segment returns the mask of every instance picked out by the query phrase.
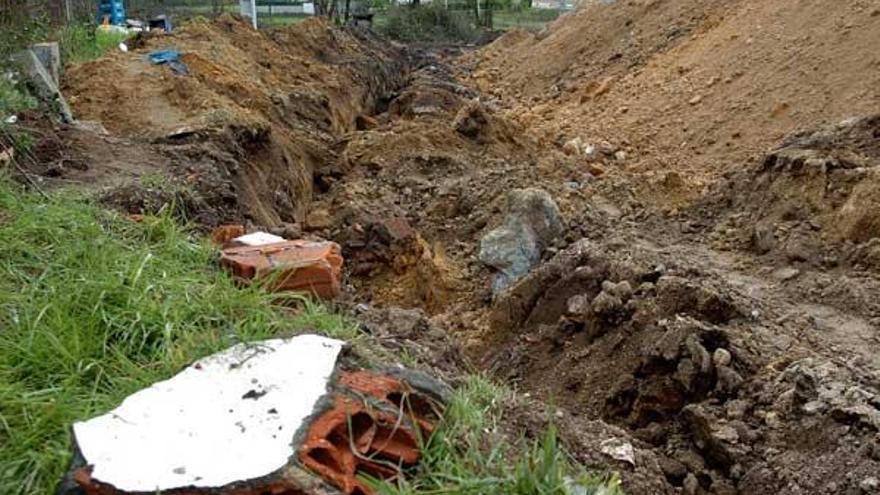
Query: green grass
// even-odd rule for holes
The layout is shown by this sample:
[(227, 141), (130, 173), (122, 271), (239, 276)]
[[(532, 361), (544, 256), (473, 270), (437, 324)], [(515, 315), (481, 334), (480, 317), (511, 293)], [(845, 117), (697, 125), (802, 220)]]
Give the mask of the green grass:
[(311, 17), (308, 15), (292, 14), (288, 15), (279, 14), (275, 15), (269, 15), (263, 14), (258, 16), (259, 28), (277, 28), (299, 23)]
[(60, 29), (57, 33), (61, 51), (63, 65), (82, 63), (99, 58), (110, 50), (117, 49), (118, 45), (129, 38), (128, 34), (112, 31), (108, 31), (100, 28), (96, 29), (90, 24), (72, 25)]
[(416, 6), (408, 6), (392, 7), (386, 11), (382, 20), (376, 24), (376, 28), (385, 35), (401, 41), (452, 41), (467, 42), (477, 38), (478, 32), (472, 23), (471, 13), (463, 11), (446, 10), (441, 3)]
[(549, 427), (543, 438), (530, 442), (521, 438), (509, 438), (510, 432), (503, 432), (505, 406), (512, 400), (512, 392), (478, 376), (471, 376), (454, 392), (440, 425), (424, 447), (421, 463), (413, 477), (400, 481), (395, 485), (370, 480), (371, 484), (383, 495), (471, 494), (476, 495), (622, 495), (616, 474), (605, 478), (590, 474), (572, 462), (559, 444), (554, 427)]
[(308, 304), (293, 318), (270, 305), (278, 300), (256, 288), (241, 288), (216, 268), (214, 249), (195, 239), (169, 217), (149, 217), (139, 224), (102, 209), (74, 194), (53, 195), (48, 202), (0, 178), (0, 332), (0, 494), (42, 494), (52, 492), (69, 462), (70, 424), (114, 408), (126, 396), (161, 379), (168, 378), (195, 359), (240, 342), (294, 333), (298, 328), (313, 327), (328, 335), (351, 339), (357, 332), (354, 324), (341, 316), (330, 314), (317, 305)]
[(0, 75), (0, 126), (5, 125), (5, 121), (10, 115), (14, 115), (23, 110), (36, 108), (37, 104), (37, 100), (7, 77)]
[(522, 9), (524, 10), (502, 11), (497, 11), (493, 12), (493, 26), (495, 29), (504, 30), (516, 28), (532, 31), (539, 31), (549, 23), (555, 20), (562, 12), (556, 10), (544, 9)]

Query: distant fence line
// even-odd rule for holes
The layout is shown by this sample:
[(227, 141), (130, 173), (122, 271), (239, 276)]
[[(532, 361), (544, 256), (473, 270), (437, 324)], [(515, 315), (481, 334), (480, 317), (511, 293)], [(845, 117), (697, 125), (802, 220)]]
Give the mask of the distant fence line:
[[(13, 29), (35, 19), (48, 22), (51, 26), (95, 21), (98, 0), (0, 0), (0, 25), (5, 29)], [(143, 18), (163, 14), (175, 15), (184, 18), (199, 16), (211, 17), (226, 12), (239, 12), (239, 0), (125, 0), (126, 14), (133, 18)], [(299, 0), (256, 0), (258, 13), (266, 15), (286, 15), (309, 14), (316, 2)], [(474, 0), (432, 0), (436, 3), (442, 2), (447, 9), (466, 11), (475, 9)], [(362, 9), (369, 8), (372, 3), (368, 0), (350, 0), (351, 7), (358, 5)], [(389, 3), (410, 4), (414, 0), (397, 0)], [(337, 0), (340, 9), (347, 0)], [(431, 0), (422, 0), (421, 3), (429, 3)]]

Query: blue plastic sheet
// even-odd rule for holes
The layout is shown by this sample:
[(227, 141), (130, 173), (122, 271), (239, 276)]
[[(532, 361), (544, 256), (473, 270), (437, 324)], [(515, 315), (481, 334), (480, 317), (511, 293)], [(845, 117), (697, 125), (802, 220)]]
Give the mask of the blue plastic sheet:
[(180, 53), (176, 50), (161, 50), (159, 51), (151, 52), (148, 57), (152, 63), (157, 65), (166, 64), (175, 72), (179, 74), (188, 74), (188, 68), (184, 63), (180, 61)]

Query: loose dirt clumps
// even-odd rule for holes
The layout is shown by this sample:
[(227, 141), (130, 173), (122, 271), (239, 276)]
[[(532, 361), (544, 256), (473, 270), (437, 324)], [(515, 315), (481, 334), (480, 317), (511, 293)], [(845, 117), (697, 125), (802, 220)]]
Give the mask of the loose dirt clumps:
[[(536, 270), (495, 302), (491, 315), (490, 368), (564, 407), (577, 421), (601, 419), (624, 428), (640, 441), (655, 447), (669, 486), (687, 487), (691, 477), (706, 493), (748, 493), (785, 489), (826, 490), (830, 479), (840, 490), (854, 489), (880, 467), (876, 451), (880, 422), (880, 384), (873, 370), (877, 359), (864, 358), (831, 335), (822, 335), (823, 345), (803, 344), (804, 333), (822, 332), (818, 324), (808, 329), (783, 317), (798, 308), (764, 282), (738, 273), (722, 260), (679, 246), (661, 247), (633, 238), (621, 243), (579, 241)], [(822, 438), (803, 438), (803, 431), (816, 431)], [(834, 475), (842, 469), (852, 473), (845, 481)], [(649, 493), (636, 485), (636, 492)]]
[(840, 265), (876, 271), (879, 260), (875, 238), (880, 234), (880, 228), (877, 166), (880, 161), (880, 116), (851, 119), (818, 130), (806, 131), (787, 138), (779, 148), (767, 154), (760, 163), (746, 167), (720, 183), (697, 210), (713, 216), (713, 239), (720, 244), (726, 243), (739, 249), (749, 249), (760, 255), (777, 258), (782, 262), (804, 263), (832, 268)]

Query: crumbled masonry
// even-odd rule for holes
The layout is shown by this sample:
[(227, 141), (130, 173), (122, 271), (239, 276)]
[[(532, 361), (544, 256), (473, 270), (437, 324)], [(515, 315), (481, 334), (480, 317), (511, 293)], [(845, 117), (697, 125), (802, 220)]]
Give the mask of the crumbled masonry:
[(383, 373), (356, 368), (350, 370), (342, 358), (345, 342), (314, 335), (301, 335), (293, 338), (241, 344), (196, 362), (176, 376), (129, 396), (118, 408), (106, 414), (74, 425), (75, 459), (59, 493), (65, 494), (114, 495), (158, 492), (180, 494), (372, 494), (372, 490), (357, 478), (360, 473), (387, 480), (400, 476), (402, 468), (418, 463), (421, 442), (434, 428), (442, 412), (445, 389), (441, 383), (421, 375), (399, 371)]

